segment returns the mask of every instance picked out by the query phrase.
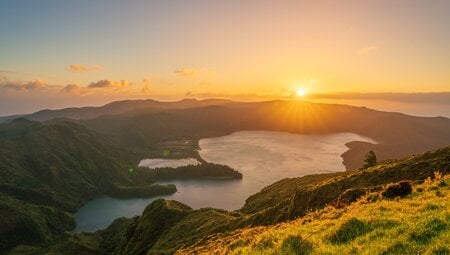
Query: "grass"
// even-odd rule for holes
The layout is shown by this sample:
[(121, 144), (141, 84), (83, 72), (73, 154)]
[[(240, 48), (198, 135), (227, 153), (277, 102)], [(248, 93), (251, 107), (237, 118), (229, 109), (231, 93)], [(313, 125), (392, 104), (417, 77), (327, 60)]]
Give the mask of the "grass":
[(450, 186), (450, 174), (444, 177), (438, 174), (434, 179), (428, 179), (424, 183), (415, 185), (412, 194), (403, 198), (388, 199), (374, 193), (366, 195), (356, 202), (346, 207), (338, 209), (330, 206), (308, 214), (302, 218), (273, 226), (253, 228), (247, 228), (223, 235), (199, 246), (192, 246), (178, 251), (179, 254), (207, 254), (213, 247), (216, 254), (258, 254), (262, 255), (285, 254), (450, 254)]

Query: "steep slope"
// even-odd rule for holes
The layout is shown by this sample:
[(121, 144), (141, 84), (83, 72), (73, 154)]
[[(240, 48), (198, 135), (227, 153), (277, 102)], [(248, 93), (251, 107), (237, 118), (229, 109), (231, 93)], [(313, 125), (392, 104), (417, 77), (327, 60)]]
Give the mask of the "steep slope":
[(0, 125), (0, 237), (0, 251), (14, 246), (19, 243), (45, 244), (65, 231), (73, 228), (75, 224), (72, 216), (67, 212), (73, 212), (85, 201), (101, 194), (115, 194), (119, 195), (130, 188), (137, 189), (138, 194), (171, 194), (177, 190), (173, 185), (165, 186), (151, 186), (154, 177), (142, 171), (136, 171), (132, 175), (128, 173), (128, 168), (135, 160), (134, 155), (126, 151), (117, 149), (100, 136), (80, 125), (66, 122), (60, 122), (56, 124), (42, 124), (23, 119), (17, 119), (10, 123)]
[(242, 229), (232, 233), (226, 233), (207, 237), (188, 247), (178, 250), (176, 254), (321, 254), (449, 254), (450, 230), (450, 175), (444, 178), (439, 175), (420, 185), (416, 185), (413, 193), (405, 198), (390, 199), (382, 197), (378, 192), (369, 194), (355, 203), (345, 208), (328, 207), (319, 211), (313, 212), (300, 219), (273, 226)]
[(1, 177), (0, 190), (3, 194), (8, 194), (27, 201), (54, 206), (66, 210), (73, 211), (84, 200), (113, 189), (116, 184), (127, 185), (135, 184), (139, 180), (128, 174), (128, 169), (135, 161), (134, 155), (126, 151), (117, 149), (100, 136), (88, 130), (82, 126), (66, 122), (62, 122), (55, 124), (41, 124), (19, 119), (7, 125), (12, 126), (11, 130), (0, 126), (0, 140), (2, 145), (0, 149), (0, 173)]

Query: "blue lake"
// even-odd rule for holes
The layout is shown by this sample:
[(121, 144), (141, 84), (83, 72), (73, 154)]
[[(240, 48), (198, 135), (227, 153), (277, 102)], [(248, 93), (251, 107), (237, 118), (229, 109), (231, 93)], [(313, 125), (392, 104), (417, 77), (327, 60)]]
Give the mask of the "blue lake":
[(162, 182), (175, 184), (178, 191), (172, 195), (146, 199), (119, 199), (107, 197), (99, 198), (87, 202), (75, 215), (77, 224), (76, 231), (94, 231), (105, 228), (115, 219), (121, 217), (130, 217), (141, 214), (147, 205), (156, 199), (162, 198), (180, 201), (195, 209), (206, 207), (210, 207), (234, 210), (241, 208), (249, 196), (259, 191), (266, 186), (284, 178), (293, 177), (298, 177), (310, 174), (345, 171), (341, 156), (348, 148), (344, 145), (351, 141), (359, 141), (376, 142), (369, 138), (350, 133), (342, 133), (318, 135), (303, 135), (280, 132), (260, 131), (242, 131), (225, 136), (200, 140), (200, 154), (206, 161), (230, 166), (243, 174), (243, 180), (211, 180)]

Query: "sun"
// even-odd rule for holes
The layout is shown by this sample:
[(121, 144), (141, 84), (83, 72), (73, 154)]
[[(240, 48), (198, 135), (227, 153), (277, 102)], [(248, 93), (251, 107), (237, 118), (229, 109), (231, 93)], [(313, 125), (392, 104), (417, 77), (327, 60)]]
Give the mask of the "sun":
[(302, 97), (304, 97), (306, 95), (306, 91), (303, 89), (297, 89), (296, 92), (297, 96)]

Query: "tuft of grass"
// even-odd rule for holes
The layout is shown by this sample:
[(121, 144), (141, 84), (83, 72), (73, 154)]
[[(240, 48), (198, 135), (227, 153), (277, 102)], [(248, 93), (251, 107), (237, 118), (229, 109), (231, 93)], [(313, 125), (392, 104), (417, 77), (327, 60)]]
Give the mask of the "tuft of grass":
[(447, 247), (439, 247), (431, 252), (433, 253), (431, 254), (436, 255), (450, 255), (450, 249)]
[(431, 240), (435, 237), (439, 236), (441, 232), (445, 231), (449, 228), (449, 224), (437, 218), (432, 218), (434, 219), (429, 220), (423, 224), (411, 234), (410, 239), (410, 240), (423, 245), (430, 243)]
[(356, 218), (351, 218), (342, 224), (336, 232), (329, 237), (329, 239), (332, 243), (337, 244), (341, 244), (346, 243), (355, 239), (360, 236), (365, 234), (371, 231), (372, 229), (369, 224), (366, 223)]
[(265, 238), (263, 239), (254, 246), (254, 249), (257, 251), (261, 250), (261, 251), (272, 248), (274, 247), (274, 243), (272, 238), (268, 237), (270, 238)]
[(250, 243), (246, 240), (241, 239), (231, 244), (229, 247), (230, 250), (234, 250), (240, 247), (248, 245)]
[(291, 235), (289, 236), (283, 240), (280, 250), (281, 254), (290, 255), (304, 255), (311, 254), (311, 253), (313, 249), (313, 245), (308, 241), (304, 240), (301, 236)]
[(414, 252), (412, 248), (408, 245), (399, 242), (391, 246), (385, 251), (380, 254), (381, 255), (407, 254), (413, 254)]

